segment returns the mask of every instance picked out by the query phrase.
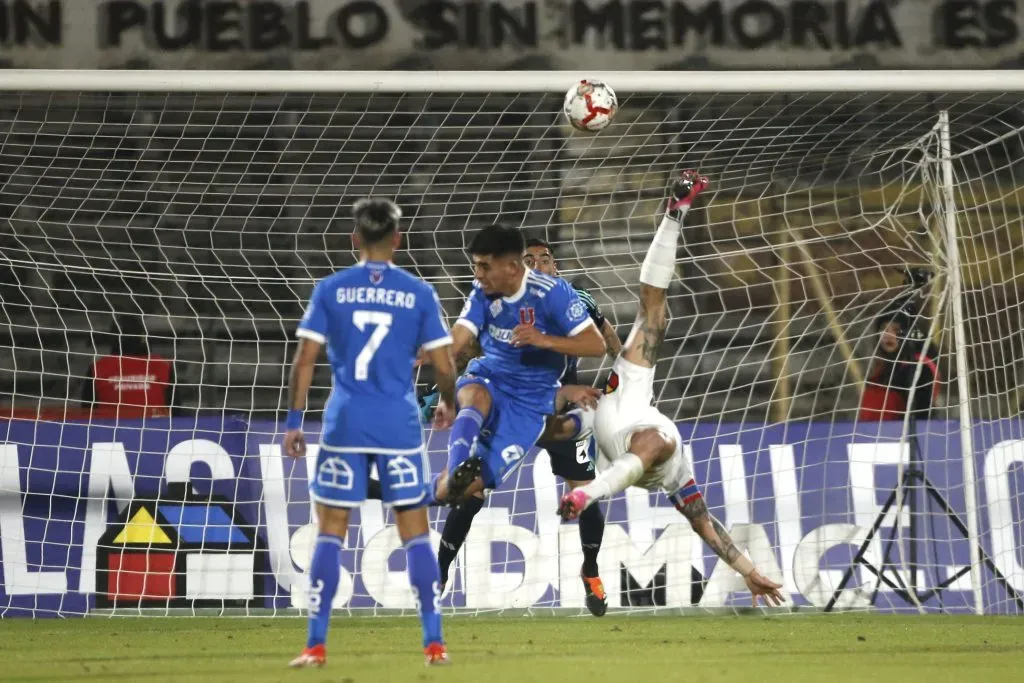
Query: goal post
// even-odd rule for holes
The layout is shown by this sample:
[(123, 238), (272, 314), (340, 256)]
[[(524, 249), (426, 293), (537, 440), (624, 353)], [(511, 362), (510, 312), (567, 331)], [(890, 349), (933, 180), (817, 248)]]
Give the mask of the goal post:
[[(964, 380), (970, 376), (966, 355), (967, 342), (964, 325), (959, 247), (960, 238), (957, 230), (952, 151), (950, 139), (949, 111), (941, 110), (936, 125), (939, 137), (939, 153), (938, 160), (941, 167), (943, 211), (943, 228), (945, 232), (948, 267), (949, 299), (952, 310), (957, 375)], [(961, 455), (964, 477), (964, 494), (970, 539), (978, 539), (977, 504), (977, 484), (975, 472), (969, 381), (961, 381), (957, 384), (961, 446)], [(970, 546), (971, 575), (972, 591), (977, 614), (983, 614), (982, 582), (980, 576), (981, 565), (978, 542), (972, 542)]]
[[(1019, 297), (1024, 262), (1023, 71), (506, 72), (0, 71), (0, 84), (0, 532), (0, 615), (224, 611), (289, 614), (305, 609), (305, 573), (315, 533), (308, 491), (317, 449), (303, 462), (285, 461), (278, 450), (295, 326), (315, 281), (352, 263), (349, 206), (362, 195), (387, 195), (403, 208), (404, 246), (396, 261), (433, 284), (453, 321), (473, 279), (464, 251), (472, 231), (501, 220), (551, 243), (563, 277), (591, 292), (622, 338), (636, 315), (638, 275), (673, 175), (692, 166), (711, 176), (712, 188), (688, 216), (669, 299), (670, 323), (656, 374), (655, 404), (675, 422), (711, 509), (797, 608), (1024, 614), (1021, 526), (1024, 444), (1019, 387), (1024, 385), (1024, 314)], [(577, 526), (560, 524), (554, 512), (561, 486), (543, 449), (487, 500), (458, 558), (442, 605), (462, 612), (582, 610)], [(632, 489), (603, 506), (607, 524), (599, 561), (613, 610), (740, 612), (749, 601), (740, 582), (697, 539), (664, 497)], [(413, 605), (389, 511), (371, 500), (359, 509), (347, 540), (336, 608), (361, 613), (411, 612)], [(117, 349), (113, 323), (137, 318), (149, 351), (174, 367), (173, 414), (133, 414), (87, 407), (92, 362)], [(574, 131), (561, 118), (561, 96), (582, 77), (612, 84), (621, 104), (612, 126), (597, 134)], [(893, 391), (901, 378), (930, 378), (928, 419), (904, 419)], [(893, 353), (879, 351), (879, 327), (908, 299), (917, 310)], [(320, 365), (309, 401), (314, 421), (330, 389), (330, 373)], [(606, 359), (581, 362), (583, 381), (601, 385), (611, 363)], [(432, 467), (443, 464), (446, 434), (428, 434)], [(860, 410), (869, 391), (882, 395), (884, 422)], [(435, 541), (447, 512), (430, 509)], [(424, 370), (416, 387), (427, 392), (432, 377)]]

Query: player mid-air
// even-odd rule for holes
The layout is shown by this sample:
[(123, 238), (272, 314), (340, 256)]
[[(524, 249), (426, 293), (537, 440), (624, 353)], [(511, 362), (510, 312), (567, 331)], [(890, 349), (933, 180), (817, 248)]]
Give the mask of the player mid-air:
[(430, 541), (426, 506), (430, 499), (430, 485), (419, 409), (413, 386), (413, 366), (420, 351), (430, 356), (441, 397), (435, 413), (435, 428), (447, 428), (451, 422), (455, 376), (451, 350), (452, 339), (434, 288), (390, 262), (399, 242), (400, 209), (391, 201), (371, 198), (358, 201), (353, 208), (354, 225), (353, 243), (361, 255), (361, 261), (318, 282), (296, 333), (300, 339), (290, 376), (288, 417), (283, 447), (286, 456), (303, 457), (306, 447), (300, 424), (320, 347), (326, 344), (333, 373), (333, 388), (324, 410), (320, 449), (310, 487), (320, 529), (310, 567), (308, 640), (302, 653), (289, 664), (293, 667), (322, 666), (326, 661), (325, 643), (333, 598), (339, 582), (342, 548), (351, 509), (366, 500), (370, 463), (377, 465), (383, 503), (392, 506), (407, 558), (408, 574), (421, 619), (426, 664), (445, 664), (448, 658), (441, 630), (439, 568)]
[[(579, 532), (583, 555), (581, 577), (585, 590), (585, 601), (588, 608), (595, 616), (603, 616), (607, 609), (606, 595), (599, 573), (597, 559), (602, 542), (605, 523), (600, 506), (591, 506), (580, 516)], [(564, 479), (570, 488), (578, 487), (594, 478), (596, 459), (591, 436), (579, 440), (555, 441), (538, 444), (548, 452), (553, 474)], [(465, 541), (475, 516), (484, 506), (483, 494), (477, 494), (452, 508), (446, 519), (438, 552), (442, 586), (448, 582), (450, 568)], [(523, 260), (525, 266), (552, 278), (559, 278), (557, 265), (549, 244), (539, 239), (529, 239), (526, 244)], [(615, 359), (621, 349), (621, 344), (612, 325), (602, 314), (592, 296), (584, 289), (573, 287), (605, 341), (608, 355)], [(560, 381), (567, 388), (577, 384), (577, 357), (567, 357)], [(574, 404), (568, 404), (565, 408), (572, 408)]]
[(436, 480), (435, 499), (456, 504), (487, 489), (496, 489), (512, 473), (543, 431), (546, 417), (556, 409), (556, 393), (570, 401), (576, 401), (559, 390), (568, 357), (602, 356), (606, 349), (604, 340), (575, 291), (566, 281), (529, 270), (523, 263), (524, 237), (517, 227), (494, 225), (477, 232), (469, 246), (476, 282), (452, 331), (456, 357), (477, 339), (483, 355), (472, 360), (457, 384), (458, 411), (450, 432), (447, 468)]
[[(640, 310), (620, 356), (614, 362), (603, 397), (597, 406), (593, 427), (599, 451), (599, 474), (592, 482), (571, 491), (562, 499), (558, 511), (564, 520), (575, 519), (592, 505), (634, 485), (650, 490), (663, 489), (697, 534), (726, 562), (743, 577), (756, 602), (760, 596), (769, 604), (778, 605), (783, 601), (781, 586), (760, 574), (749, 559), (737, 549), (723, 525), (710, 514), (683, 453), (680, 435), (674, 423), (653, 406), (653, 385), (657, 355), (667, 329), (667, 290), (674, 276), (676, 253), (683, 218), (699, 193), (707, 187), (709, 180), (693, 171), (685, 171), (673, 184), (666, 212), (642, 264), (640, 274)], [(573, 420), (561, 419), (550, 434), (559, 438), (574, 434), (579, 429)]]

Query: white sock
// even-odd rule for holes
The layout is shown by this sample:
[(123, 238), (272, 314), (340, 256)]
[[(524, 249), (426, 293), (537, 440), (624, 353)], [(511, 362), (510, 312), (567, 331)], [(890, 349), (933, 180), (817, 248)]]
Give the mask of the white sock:
[(640, 458), (632, 453), (626, 453), (624, 456), (614, 462), (613, 466), (601, 473), (592, 481), (581, 488), (591, 501), (608, 498), (617, 493), (626, 489), (640, 479), (644, 472), (644, 465)]
[(676, 254), (682, 222), (682, 218), (689, 209), (689, 205), (682, 205), (675, 211), (679, 214), (677, 218), (671, 218), (666, 214), (662, 220), (641, 267), (640, 282), (661, 289), (668, 289), (675, 274)]

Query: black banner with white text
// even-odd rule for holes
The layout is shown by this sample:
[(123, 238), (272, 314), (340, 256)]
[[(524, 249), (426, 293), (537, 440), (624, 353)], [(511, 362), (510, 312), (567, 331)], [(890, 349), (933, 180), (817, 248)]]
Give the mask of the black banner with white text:
[(433, 0), (0, 0), (0, 65), (17, 68), (240, 68), (353, 69), (422, 68), (454, 69), (559, 68), (563, 69), (1018, 68), (1024, 51), (1024, 0), (505, 0), (501, 2)]

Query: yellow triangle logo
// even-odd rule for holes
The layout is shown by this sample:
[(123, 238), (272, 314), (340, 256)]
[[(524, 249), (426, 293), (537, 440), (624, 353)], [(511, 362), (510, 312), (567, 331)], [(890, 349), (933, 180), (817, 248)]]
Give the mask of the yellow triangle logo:
[(168, 536), (157, 524), (146, 508), (140, 508), (131, 520), (127, 522), (122, 530), (114, 539), (114, 543), (119, 544), (170, 544), (171, 540)]

